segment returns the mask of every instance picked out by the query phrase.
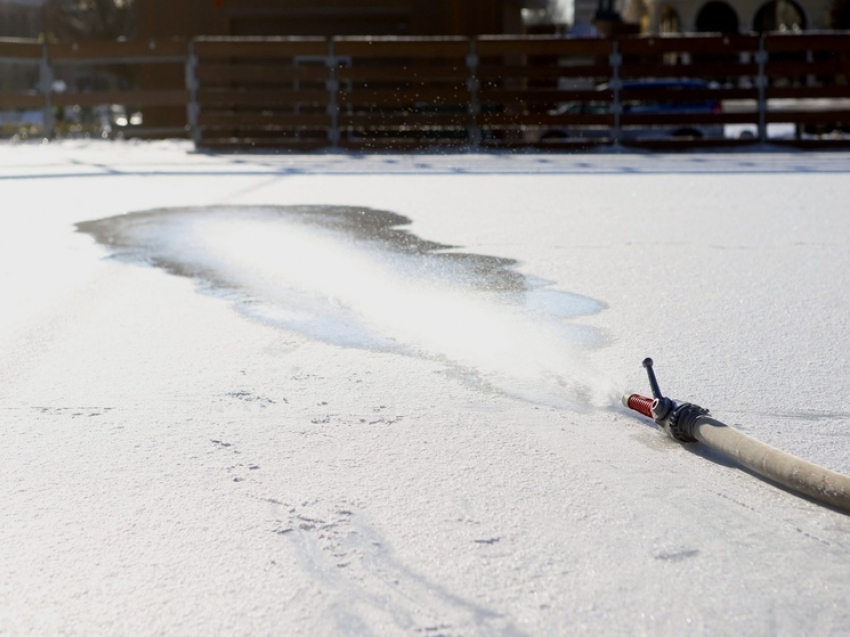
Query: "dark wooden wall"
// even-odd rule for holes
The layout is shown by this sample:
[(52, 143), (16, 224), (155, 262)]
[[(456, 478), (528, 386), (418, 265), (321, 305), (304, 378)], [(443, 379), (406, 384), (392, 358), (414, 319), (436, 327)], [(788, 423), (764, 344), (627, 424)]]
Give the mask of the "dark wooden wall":
[(522, 0), (231, 0), (146, 0), (137, 3), (137, 37), (142, 40), (205, 35), (265, 36), (278, 35), (287, 36), (394, 35), (452, 35), (519, 34), (523, 32), (521, 13)]

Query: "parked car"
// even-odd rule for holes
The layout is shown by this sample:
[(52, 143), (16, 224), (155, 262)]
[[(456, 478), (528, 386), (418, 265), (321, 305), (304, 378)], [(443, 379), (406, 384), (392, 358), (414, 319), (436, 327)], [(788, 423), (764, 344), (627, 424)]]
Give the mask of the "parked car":
[[(716, 114), (722, 112), (722, 102), (716, 99), (696, 99), (692, 100), (672, 99), (670, 93), (698, 89), (710, 89), (713, 85), (706, 81), (694, 79), (651, 79), (622, 82), (621, 89), (626, 92), (621, 101), (621, 114), (674, 115), (680, 120), (682, 115)], [(613, 103), (607, 96), (605, 100), (566, 103), (551, 111), (550, 115), (563, 116), (563, 125), (543, 127), (531, 132), (539, 140), (572, 139), (591, 139), (610, 138), (612, 134), (610, 126), (599, 124), (571, 124), (569, 115), (611, 115)], [(679, 121), (664, 125), (621, 125), (621, 139), (628, 140), (678, 138), (705, 139), (724, 138), (724, 126), (720, 124), (683, 123)], [(628, 98), (628, 90), (644, 90), (659, 91), (658, 99), (633, 100)], [(600, 92), (609, 91), (609, 84), (603, 84), (596, 87)]]

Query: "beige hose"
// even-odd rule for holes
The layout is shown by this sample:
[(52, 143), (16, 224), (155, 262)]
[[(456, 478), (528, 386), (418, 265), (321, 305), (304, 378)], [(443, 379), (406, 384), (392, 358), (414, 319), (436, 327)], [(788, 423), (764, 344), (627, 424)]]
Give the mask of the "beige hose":
[(700, 442), (766, 478), (850, 514), (850, 477), (811, 463), (774, 448), (751, 437), (708, 416), (701, 415), (696, 418), (693, 425), (692, 434)]

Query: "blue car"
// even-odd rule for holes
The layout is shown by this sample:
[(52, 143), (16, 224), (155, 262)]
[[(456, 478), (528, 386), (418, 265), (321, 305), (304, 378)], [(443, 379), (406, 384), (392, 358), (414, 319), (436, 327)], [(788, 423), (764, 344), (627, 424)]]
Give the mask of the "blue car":
[[(692, 79), (650, 79), (646, 80), (625, 81), (621, 82), (621, 114), (626, 115), (674, 115), (677, 119), (668, 124), (638, 125), (624, 124), (621, 128), (621, 139), (628, 140), (681, 138), (700, 139), (718, 139), (724, 137), (724, 125), (682, 122), (682, 115), (718, 114), (722, 112), (722, 103), (715, 99), (674, 99), (680, 91), (709, 89), (713, 86), (707, 81)], [(563, 116), (564, 124), (536, 130), (539, 140), (578, 139), (598, 139), (612, 137), (611, 126), (584, 123), (570, 126), (569, 115), (611, 115), (613, 103), (606, 97), (606, 101), (575, 102), (564, 104), (550, 112), (550, 115)], [(629, 99), (629, 90), (651, 91), (660, 93), (657, 99)], [(599, 91), (608, 92), (610, 88), (607, 83), (597, 87)]]

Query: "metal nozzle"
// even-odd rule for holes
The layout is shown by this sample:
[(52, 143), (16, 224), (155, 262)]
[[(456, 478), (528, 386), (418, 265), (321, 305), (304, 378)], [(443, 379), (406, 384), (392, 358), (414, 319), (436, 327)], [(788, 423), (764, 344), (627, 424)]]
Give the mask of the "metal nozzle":
[(637, 412), (651, 419), (653, 418), (652, 411), (652, 407), (654, 400), (636, 393), (625, 393), (621, 399), (624, 406)]
[(692, 442), (696, 440), (693, 435), (693, 427), (697, 417), (708, 414), (708, 410), (691, 403), (677, 401), (663, 396), (653, 370), (653, 362), (651, 358), (645, 358), (642, 365), (646, 369), (653, 396), (652, 399), (636, 394), (625, 394), (622, 399), (625, 406), (652, 419), (674, 439), (681, 442)]

